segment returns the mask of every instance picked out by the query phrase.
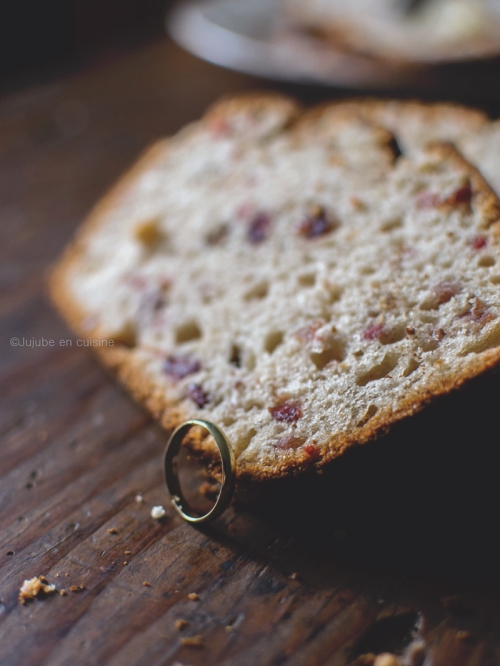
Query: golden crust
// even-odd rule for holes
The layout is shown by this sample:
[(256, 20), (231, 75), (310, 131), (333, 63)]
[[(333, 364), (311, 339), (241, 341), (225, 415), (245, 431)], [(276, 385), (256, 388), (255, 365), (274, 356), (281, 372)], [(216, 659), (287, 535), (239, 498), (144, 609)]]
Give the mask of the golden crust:
[[(319, 455), (312, 457), (302, 451), (284, 452), (281, 458), (270, 463), (249, 463), (237, 465), (237, 481), (243, 494), (250, 484), (297, 474), (312, 469), (320, 469), (342, 454), (348, 447), (363, 444), (380, 436), (396, 423), (419, 412), (430, 402), (461, 387), (466, 381), (500, 364), (500, 347), (494, 347), (472, 357), (460, 372), (437, 380), (427, 386), (405, 396), (395, 410), (389, 407), (379, 411), (369, 422), (348, 434), (332, 434), (328, 441), (316, 443)], [(73, 266), (79, 259), (87, 239), (99, 225), (107, 212), (118, 204), (134, 180), (152, 166), (167, 150), (169, 141), (160, 141), (148, 150), (138, 162), (94, 209), (73, 242), (50, 274), (49, 287), (51, 297), (58, 310), (77, 335), (99, 338), (99, 329), (86, 324), (86, 314), (76, 304), (67, 289), (67, 278)], [(169, 431), (192, 415), (174, 403), (160, 386), (145, 373), (135, 352), (123, 346), (111, 348), (94, 348), (101, 361), (114, 372), (135, 398)], [(465, 160), (451, 144), (441, 143), (433, 146), (431, 150), (444, 159), (453, 160), (470, 180), (474, 194), (472, 206), (480, 210), (488, 225), (500, 219), (500, 203), (480, 173)], [(213, 447), (204, 439), (193, 437), (190, 442), (191, 450), (209, 463), (217, 471), (217, 457)], [(208, 112), (210, 118), (225, 111), (229, 113), (249, 103), (248, 98), (225, 101)], [(273, 104), (276, 99), (282, 105), (288, 98), (265, 95), (259, 103)], [(305, 122), (330, 107), (324, 106), (304, 115)], [(289, 99), (290, 120), (296, 118), (296, 104)], [(359, 104), (368, 108), (373, 102), (369, 100)], [(252, 96), (250, 103), (255, 104), (259, 97)], [(432, 107), (424, 107), (429, 113), (433, 113)]]

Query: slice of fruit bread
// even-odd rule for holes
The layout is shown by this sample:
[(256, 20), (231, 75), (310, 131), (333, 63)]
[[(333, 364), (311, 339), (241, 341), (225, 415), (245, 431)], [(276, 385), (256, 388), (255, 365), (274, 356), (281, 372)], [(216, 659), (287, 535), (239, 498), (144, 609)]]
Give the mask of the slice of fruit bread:
[[(413, 414), (434, 399), (500, 362), (500, 205), (484, 178), (450, 144), (440, 143), (396, 160), (391, 135), (361, 115), (334, 105), (326, 123), (322, 112), (302, 112), (291, 99), (256, 95), (220, 103), (201, 120), (171, 139), (156, 144), (92, 214), (51, 274), (51, 296), (79, 336), (114, 340), (114, 347), (95, 347), (100, 356), (167, 429), (192, 416), (212, 420), (226, 431), (236, 454), (239, 482), (271, 479), (326, 464), (350, 446), (371, 440), (397, 421)], [(208, 442), (197, 442), (202, 452), (212, 452)]]

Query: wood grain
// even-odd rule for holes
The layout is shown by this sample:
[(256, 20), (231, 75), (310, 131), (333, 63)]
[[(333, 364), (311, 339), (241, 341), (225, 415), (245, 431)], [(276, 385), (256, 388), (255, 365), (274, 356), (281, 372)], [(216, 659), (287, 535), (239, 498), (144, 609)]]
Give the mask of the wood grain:
[[(3, 666), (68, 665), (155, 666), (162, 664), (315, 665), (373, 664), (376, 653), (404, 650), (416, 634), (423, 640), (426, 666), (474, 666), (500, 663), (500, 615), (496, 545), (498, 490), (494, 446), (481, 446), (473, 426), (482, 408), (494, 416), (498, 382), (494, 377), (489, 402), (473, 404), (474, 417), (459, 425), (474, 442), (476, 462), (456, 434), (450, 448), (422, 449), (420, 441), (396, 450), (393, 443), (354, 454), (322, 480), (269, 490), (264, 505), (252, 512), (234, 506), (213, 526), (194, 530), (169, 509), (161, 522), (149, 517), (153, 504), (169, 505), (160, 467), (165, 436), (80, 346), (53, 313), (44, 294), (44, 274), (88, 209), (147, 144), (196, 118), (218, 96), (263, 84), (203, 63), (161, 41), (64, 80), (12, 94), (0, 101), (0, 349), (0, 662)], [(60, 589), (82, 584), (86, 589), (19, 605), (17, 595), (23, 580), (42, 573)], [(54, 339), (54, 347), (10, 346), (11, 337)], [(182, 638), (201, 636), (201, 646), (184, 645)], [(472, 484), (470, 470), (481, 462)], [(177, 619), (188, 622), (182, 630), (175, 627)]]

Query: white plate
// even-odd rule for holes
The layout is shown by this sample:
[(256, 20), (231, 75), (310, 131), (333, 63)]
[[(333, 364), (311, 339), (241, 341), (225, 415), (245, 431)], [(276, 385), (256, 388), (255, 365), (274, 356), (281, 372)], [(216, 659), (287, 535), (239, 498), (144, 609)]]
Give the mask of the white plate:
[(177, 6), (167, 18), (167, 31), (178, 44), (199, 57), (218, 65), (257, 76), (303, 83), (312, 83), (354, 88), (428, 87), (428, 71), (387, 64), (363, 56), (337, 51), (321, 40), (300, 32), (286, 23), (280, 10), (281, 0), (190, 0)]

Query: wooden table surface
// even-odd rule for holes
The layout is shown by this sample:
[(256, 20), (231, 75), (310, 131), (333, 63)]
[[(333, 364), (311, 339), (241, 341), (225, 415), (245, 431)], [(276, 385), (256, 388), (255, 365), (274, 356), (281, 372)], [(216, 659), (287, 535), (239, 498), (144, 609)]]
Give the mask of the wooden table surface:
[[(160, 464), (166, 436), (107, 374), (56, 317), (45, 295), (44, 274), (93, 203), (150, 142), (197, 118), (220, 94), (245, 90), (263, 84), (199, 61), (165, 40), (117, 57), (61, 80), (6, 95), (0, 101), (0, 435), (0, 665), (5, 666), (212, 664), (262, 665), (281, 664), (373, 664), (376, 653), (403, 651), (415, 635), (423, 640), (423, 652), (410, 663), (428, 666), (475, 666), (500, 663), (499, 551), (496, 543), (498, 495), (497, 462), (474, 434), (480, 413), (497, 414), (495, 386), (490, 393), (490, 403), (467, 404), (471, 419), (459, 427), (474, 440), (474, 455), (482, 461), (480, 469), (471, 457), (470, 446), (454, 441), (454, 449), (426, 449), (425, 441), (393, 449), (391, 442), (347, 457), (328, 479), (335, 493), (315, 495), (316, 482), (273, 490), (264, 506), (251, 511), (233, 507), (212, 526), (198, 530), (183, 522), (170, 507), (161, 522), (149, 517), (153, 504), (169, 505)], [(43, 574), (60, 589), (84, 585), (84, 590), (19, 604), (17, 595), (24, 579)], [(55, 341), (54, 346), (13, 346), (11, 338)], [(186, 638), (198, 636), (200, 645), (190, 645)], [(445, 423), (441, 440), (450, 443)], [(455, 424), (454, 406), (446, 417)], [(312, 90), (305, 97), (326, 95)]]

